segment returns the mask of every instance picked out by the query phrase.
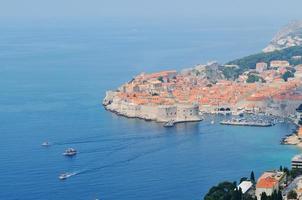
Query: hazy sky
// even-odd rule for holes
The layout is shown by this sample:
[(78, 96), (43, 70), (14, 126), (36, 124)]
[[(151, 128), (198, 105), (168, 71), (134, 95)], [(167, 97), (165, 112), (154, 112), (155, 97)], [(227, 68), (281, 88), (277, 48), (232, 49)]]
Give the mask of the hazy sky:
[(86, 19), (125, 19), (130, 18), (159, 20), (164, 19), (195, 18), (199, 19), (213, 17), (219, 18), (230, 17), (240, 17), (241, 19), (254, 17), (261, 18), (270, 18), (275, 17), (281, 19), (302, 19), (302, 11), (301, 13), (302, 4), (302, 0), (213, 0), (127, 0), (41, 0), (0, 0), (0, 18), (3, 20), (14, 19), (75, 19), (79, 18)]

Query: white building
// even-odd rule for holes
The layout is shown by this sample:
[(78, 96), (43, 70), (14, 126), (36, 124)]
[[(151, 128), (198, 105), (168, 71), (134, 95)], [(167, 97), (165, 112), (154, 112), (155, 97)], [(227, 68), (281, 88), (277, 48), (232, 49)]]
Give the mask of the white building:
[(277, 68), (282, 67), (289, 67), (290, 65), (288, 61), (284, 60), (274, 60), (270, 62), (270, 67), (279, 67)]
[(298, 154), (300, 155), (296, 155), (292, 158), (291, 163), (292, 168), (296, 168), (299, 169), (297, 168), (301, 169), (302, 167), (302, 154)]
[(237, 187), (238, 189), (241, 188), (243, 194), (244, 194), (250, 190), (252, 188), (253, 184), (251, 181), (242, 181)]

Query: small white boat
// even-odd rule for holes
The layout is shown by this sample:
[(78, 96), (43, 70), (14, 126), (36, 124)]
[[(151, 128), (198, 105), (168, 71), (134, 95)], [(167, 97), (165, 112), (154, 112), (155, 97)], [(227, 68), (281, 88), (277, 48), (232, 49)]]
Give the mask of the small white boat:
[(213, 120), (212, 119), (211, 124), (214, 124), (216, 122)]
[(42, 143), (41, 146), (46, 147), (50, 146), (50, 143), (46, 141)]
[(174, 125), (174, 120), (171, 120), (167, 122), (164, 124), (164, 127), (173, 127)]
[(75, 174), (72, 173), (63, 173), (59, 175), (59, 179), (62, 180), (64, 180), (72, 176), (73, 175)]
[(77, 151), (76, 150), (72, 148), (68, 148), (68, 150), (67, 148), (63, 154), (65, 156), (73, 156), (77, 154)]

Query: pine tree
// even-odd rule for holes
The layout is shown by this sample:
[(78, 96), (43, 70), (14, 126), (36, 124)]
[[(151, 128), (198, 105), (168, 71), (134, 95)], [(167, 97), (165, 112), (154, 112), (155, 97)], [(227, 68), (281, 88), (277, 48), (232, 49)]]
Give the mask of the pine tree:
[(261, 200), (268, 200), (269, 199), (264, 191), (261, 195)]
[(242, 200), (243, 195), (241, 187), (239, 187), (238, 194), (238, 196), (239, 200)]
[(250, 175), (250, 180), (253, 182), (255, 182), (255, 178), (253, 170)]
[(284, 167), (283, 170), (286, 174), (288, 176), (290, 173), (289, 169), (286, 167)]
[(277, 194), (277, 200), (282, 200), (283, 199), (281, 191), (279, 190)]
[(274, 190), (270, 198), (272, 200), (277, 200), (277, 194), (276, 190)]

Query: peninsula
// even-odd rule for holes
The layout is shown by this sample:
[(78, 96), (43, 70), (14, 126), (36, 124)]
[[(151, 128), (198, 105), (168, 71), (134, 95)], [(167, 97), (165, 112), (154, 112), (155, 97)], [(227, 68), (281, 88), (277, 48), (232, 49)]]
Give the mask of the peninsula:
[[(225, 64), (220, 64), (216, 62), (210, 62), (206, 64), (200, 64), (181, 71), (172, 70), (153, 73), (141, 73), (128, 82), (122, 85), (116, 90), (107, 91), (103, 103), (104, 107), (108, 110), (127, 117), (132, 117), (161, 122), (167, 122), (172, 121), (177, 122), (198, 121), (202, 120), (201, 113), (230, 113), (235, 115), (246, 112), (248, 113), (272, 115), (282, 117), (289, 117), (295, 114), (296, 109), (300, 104), (302, 100), (302, 46), (292, 45), (291, 47), (269, 52), (263, 52), (232, 61)], [(293, 30), (290, 35), (293, 36)]]

